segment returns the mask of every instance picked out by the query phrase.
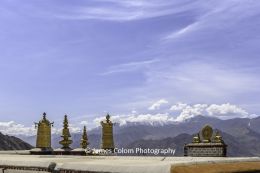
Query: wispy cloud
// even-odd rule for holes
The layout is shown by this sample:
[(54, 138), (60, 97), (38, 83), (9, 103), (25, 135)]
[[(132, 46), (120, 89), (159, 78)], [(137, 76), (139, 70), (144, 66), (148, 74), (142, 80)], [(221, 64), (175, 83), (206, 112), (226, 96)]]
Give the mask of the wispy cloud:
[(248, 18), (251, 18), (258, 14), (260, 5), (259, 3), (254, 3), (246, 1), (218, 1), (214, 2), (209, 2), (212, 3), (211, 7), (208, 7), (206, 11), (205, 11), (192, 23), (186, 26), (179, 30), (173, 32), (163, 37), (163, 39), (169, 40), (173, 40), (181, 36), (185, 36), (185, 35), (190, 33), (192, 38), (192, 33), (196, 35), (201, 32), (204, 33), (213, 32), (217, 30), (223, 30), (227, 29), (231, 27), (234, 28), (242, 22)]
[(163, 16), (171, 14), (177, 14), (189, 10), (193, 10), (199, 8), (203, 10), (208, 7), (198, 5), (199, 3), (189, 0), (179, 1), (175, 0), (171, 1), (163, 0), (135, 0), (131, 1), (125, 0), (127, 1), (115, 0), (100, 0), (85, 7), (83, 6), (72, 9), (69, 13), (58, 14), (55, 16), (65, 19), (74, 19), (78, 20), (91, 19), (107, 20), (118, 21), (127, 21), (143, 19), (151, 18), (156, 17)]
[(138, 70), (141, 68), (145, 68), (152, 64), (153, 64), (160, 61), (159, 59), (150, 59), (152, 60), (139, 61), (131, 62), (117, 65), (109, 67), (109, 68), (106, 72), (99, 74), (102, 75), (108, 75), (116, 73), (129, 72), (133, 71)]
[[(144, 86), (140, 87), (140, 92), (145, 90), (149, 96), (154, 95), (154, 97), (158, 96), (163, 97), (168, 100), (179, 98), (179, 100), (189, 97), (188, 100), (196, 102), (201, 99), (206, 100), (210, 102), (214, 102), (214, 100), (224, 101), (223, 98), (233, 100), (233, 98), (237, 96), (242, 95), (246, 92), (258, 92), (260, 87), (259, 80), (256, 74), (252, 74), (250, 71), (246, 72), (239, 69), (235, 70), (231, 69), (227, 66), (219, 65), (211, 63), (212, 64), (197, 62), (188, 62), (190, 63), (179, 64), (178, 66), (170, 65), (165, 66), (160, 69), (152, 69), (146, 71), (147, 78)], [(169, 95), (169, 91), (173, 90), (171, 91), (172, 95)], [(163, 90), (158, 89), (163, 87)]]
[(174, 33), (169, 34), (162, 38), (164, 39), (161, 40), (171, 40), (179, 37), (189, 32), (194, 30), (196, 27), (200, 25), (201, 24), (197, 21), (195, 22), (194, 22), (184, 27), (179, 30), (172, 32)]

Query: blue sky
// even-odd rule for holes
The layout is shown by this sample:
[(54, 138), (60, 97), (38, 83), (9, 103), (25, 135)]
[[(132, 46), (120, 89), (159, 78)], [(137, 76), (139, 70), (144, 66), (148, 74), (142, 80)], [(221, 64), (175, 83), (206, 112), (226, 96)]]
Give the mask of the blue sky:
[(259, 115), (260, 73), (260, 1), (254, 0), (195, 0), (80, 0), (76, 1), (66, 0), (1, 0), (0, 5), (0, 122), (14, 121), (28, 126), (41, 117), (42, 112), (46, 111), (50, 119), (60, 122), (66, 112), (73, 121), (90, 121), (109, 112), (115, 115), (134, 113), (157, 115), (162, 112), (176, 115), (165, 110), (149, 109), (149, 107), (160, 100), (164, 100), (163, 104), (173, 105), (177, 103), (219, 105), (227, 104), (235, 105), (251, 114)]

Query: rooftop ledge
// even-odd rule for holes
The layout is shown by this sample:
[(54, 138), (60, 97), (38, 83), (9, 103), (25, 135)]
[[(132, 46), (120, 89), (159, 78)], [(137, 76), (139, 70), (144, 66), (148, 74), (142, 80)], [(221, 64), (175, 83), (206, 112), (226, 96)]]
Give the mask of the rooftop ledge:
[(32, 155), (26, 155), (26, 151), (14, 151), (10, 152), (0, 152), (0, 169), (13, 170), (29, 170), (26, 172), (67, 172), (96, 173), (100, 172), (113, 173), (191, 173), (195, 172), (206, 173), (216, 173), (225, 172), (229, 173), (238, 172), (260, 172), (260, 157), (243, 157), (239, 158), (233, 157), (143, 157), (121, 156), (60, 156), (46, 155), (42, 156)]

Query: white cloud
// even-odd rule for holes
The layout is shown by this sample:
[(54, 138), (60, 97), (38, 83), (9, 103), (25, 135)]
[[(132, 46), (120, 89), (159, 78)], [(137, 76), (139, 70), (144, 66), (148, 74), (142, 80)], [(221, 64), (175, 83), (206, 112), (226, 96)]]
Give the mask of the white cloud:
[(230, 114), (235, 115), (240, 115), (242, 117), (248, 117), (249, 113), (243, 109), (235, 105), (231, 105), (230, 103), (226, 103), (226, 104), (219, 105), (213, 104), (206, 108), (206, 110), (209, 116), (213, 116), (215, 115), (220, 116), (224, 118), (228, 116), (230, 116)]
[(159, 110), (162, 105), (164, 104), (168, 104), (168, 101), (164, 99), (161, 99), (157, 101), (148, 108), (148, 110)]
[[(242, 118), (254, 118), (258, 116), (254, 114), (250, 115), (248, 112), (236, 105), (233, 105), (229, 103), (217, 105), (218, 104), (210, 104), (212, 105), (204, 104), (198, 104), (190, 105), (183, 103), (176, 103), (178, 104), (171, 106), (170, 110), (175, 112), (178, 111), (180, 112), (176, 115), (174, 112), (174, 114), (166, 112), (165, 113), (145, 114), (139, 114), (119, 115), (111, 116), (112, 121), (121, 125), (132, 124), (141, 124), (160, 125), (172, 123), (176, 123), (185, 121), (189, 119), (200, 115), (205, 116), (213, 117), (221, 119)], [(96, 126), (99, 126), (101, 121), (105, 120), (103, 116), (98, 118), (94, 119)]]
[(136, 115), (138, 112), (136, 110), (132, 110), (131, 113), (131, 114)]
[[(129, 123), (136, 123), (145, 124), (156, 125), (160, 125), (165, 124), (170, 122), (174, 122), (174, 118), (167, 113), (161, 113), (157, 114), (146, 114), (132, 115), (134, 114), (126, 115), (120, 115), (112, 116), (111, 119), (114, 122), (119, 124), (120, 125), (125, 125)], [(100, 122), (104, 120), (104, 117), (99, 117), (94, 120), (97, 126), (98, 124), (99, 126)]]
[[(81, 121), (79, 124), (71, 124), (70, 122), (69, 127), (70, 134), (71, 133), (77, 133), (81, 132), (83, 128), (82, 125), (83, 125)], [(63, 128), (64, 127), (55, 127), (53, 128), (52, 129), (52, 134), (60, 134), (61, 136)], [(82, 122), (85, 123), (85, 122), (86, 121)]]
[(10, 122), (0, 122), (0, 132), (4, 133), (2, 134), (17, 135), (34, 135), (36, 134), (36, 130), (34, 126), (28, 127), (25, 126), (21, 124), (19, 124), (13, 121), (8, 121)]
[[(137, 110), (129, 114), (117, 115), (111, 115), (111, 120), (115, 123), (120, 125), (135, 124), (158, 125), (173, 123), (177, 123), (185, 121), (189, 119), (200, 115), (204, 116), (213, 117), (221, 119), (242, 118), (252, 118), (259, 117), (255, 114), (250, 114), (245, 110), (237, 105), (233, 105), (229, 103), (221, 104), (197, 104), (191, 105), (184, 103), (179, 102), (168, 109), (173, 112), (170, 113), (164, 110), (164, 112), (151, 114), (152, 113), (144, 113), (138, 114)], [(13, 121), (8, 122), (0, 122), (0, 130), (3, 134), (16, 135), (14, 136), (23, 135), (31, 136), (36, 134), (36, 130), (34, 126), (28, 127), (17, 123)], [(69, 124), (69, 128), (71, 133), (78, 133), (82, 131), (82, 125), (89, 125), (93, 128), (94, 127), (100, 126), (100, 122), (105, 120), (104, 116), (100, 117), (94, 118), (92, 122), (83, 120), (73, 124)], [(153, 109), (157, 109), (161, 106), (159, 105), (168, 103), (168, 101), (161, 99), (154, 105)], [(52, 134), (61, 134), (62, 130), (62, 126), (52, 128)]]
[[(36, 135), (37, 129), (34, 125), (32, 126), (26, 126), (22, 124), (17, 123), (13, 121), (8, 121), (10, 122), (0, 122), (0, 132), (4, 134), (15, 136), (21, 136), (19, 135), (26, 136), (31, 136)], [(71, 133), (77, 133), (82, 131), (82, 130), (78, 124), (69, 124), (69, 128)], [(52, 130), (52, 134), (61, 134), (62, 132), (63, 127), (53, 127)]]
[(255, 114), (249, 114), (248, 116), (250, 119), (259, 117), (259, 115)]
[(189, 119), (199, 115), (204, 115), (205, 107), (206, 109), (208, 105), (206, 104), (197, 104), (193, 105), (188, 105), (182, 109), (181, 113), (180, 114), (175, 120), (179, 122), (184, 121), (187, 119)]
[(172, 106), (170, 109), (172, 111), (178, 111), (182, 110), (189, 105), (187, 105), (187, 104), (179, 102), (180, 103), (176, 103), (178, 104)]
[(209, 105), (205, 104), (201, 104), (189, 105), (181, 103), (182, 104), (178, 103), (179, 104), (173, 105), (170, 109), (170, 110), (175, 111), (180, 111), (180, 113), (175, 120), (179, 122), (181, 122), (199, 115), (214, 117), (221, 119), (229, 119), (238, 117), (239, 118), (249, 118), (256, 117), (256, 115), (251, 115), (245, 110), (236, 105), (233, 105), (229, 103), (217, 105), (218, 104), (213, 104)]
[(88, 121), (81, 121), (80, 124), (83, 125), (88, 125), (89, 124)]

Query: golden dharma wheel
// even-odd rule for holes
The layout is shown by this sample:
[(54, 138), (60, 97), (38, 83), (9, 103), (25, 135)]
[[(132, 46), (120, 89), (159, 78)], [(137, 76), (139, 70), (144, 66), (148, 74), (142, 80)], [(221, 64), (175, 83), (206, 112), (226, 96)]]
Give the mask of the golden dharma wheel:
[(211, 126), (207, 125), (202, 129), (202, 133), (201, 131), (203, 139), (207, 142), (210, 142), (211, 139), (213, 134), (213, 130)]

